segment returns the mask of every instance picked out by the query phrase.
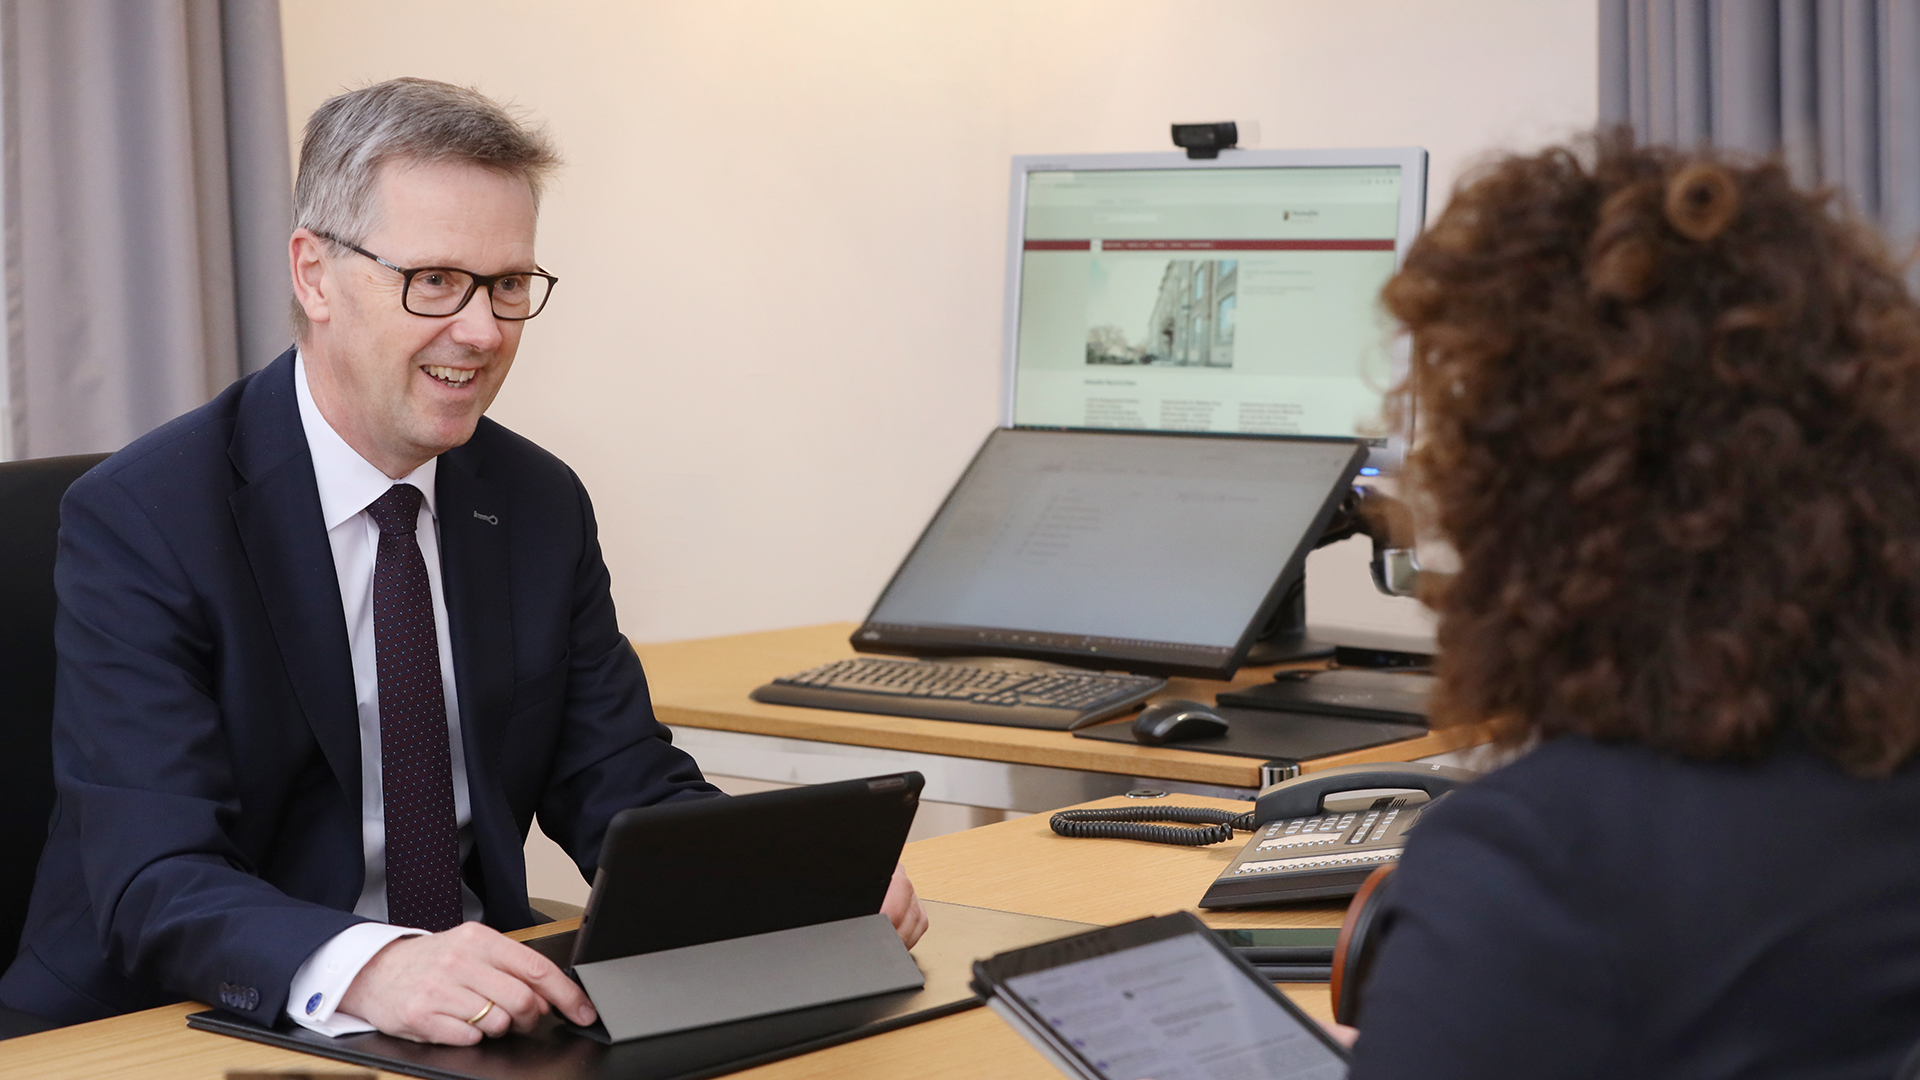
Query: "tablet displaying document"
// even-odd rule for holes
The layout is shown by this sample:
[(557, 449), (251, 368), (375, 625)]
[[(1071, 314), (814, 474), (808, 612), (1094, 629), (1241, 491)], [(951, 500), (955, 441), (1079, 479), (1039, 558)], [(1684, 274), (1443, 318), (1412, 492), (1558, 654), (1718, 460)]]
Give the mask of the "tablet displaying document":
[(975, 964), (975, 991), (1066, 1074), (1089, 1080), (1219, 1080), (1224, 1077), (1259, 1077), (1265, 1080), (1343, 1080), (1349, 1057), (1320, 1027), (1223, 945), (1194, 915), (1182, 913), (1128, 923), (999, 955)]

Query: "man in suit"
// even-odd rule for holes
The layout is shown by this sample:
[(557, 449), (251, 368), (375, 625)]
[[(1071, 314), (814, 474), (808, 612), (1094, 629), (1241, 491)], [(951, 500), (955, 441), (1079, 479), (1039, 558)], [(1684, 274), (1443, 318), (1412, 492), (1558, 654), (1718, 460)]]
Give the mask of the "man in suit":
[[(205, 405), (136, 441), (75, 484), (62, 507), (54, 767), (59, 795), (20, 953), (0, 981), (0, 1003), (69, 1023), (192, 997), (270, 1025), (283, 1014), (325, 1033), (376, 1029), (419, 1040), (462, 1044), (530, 1027), (550, 1008), (591, 1023), (592, 1005), (556, 967), (499, 932), (532, 924), (521, 849), (534, 814), (590, 878), (609, 819), (627, 807), (717, 794), (652, 715), (639, 662), (618, 630), (589, 498), (565, 464), (483, 416), (509, 370), (526, 320), (540, 313), (552, 284), (534, 258), (540, 180), (557, 160), (548, 143), (477, 93), (423, 80), (396, 80), (330, 99), (310, 119), (303, 144), (290, 253), (298, 346)], [(910, 945), (926, 921), (898, 873), (885, 909)]]

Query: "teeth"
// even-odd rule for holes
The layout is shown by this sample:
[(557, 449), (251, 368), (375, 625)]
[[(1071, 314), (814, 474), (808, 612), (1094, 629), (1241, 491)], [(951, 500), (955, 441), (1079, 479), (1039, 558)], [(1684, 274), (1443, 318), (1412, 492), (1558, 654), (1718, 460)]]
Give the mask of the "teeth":
[(424, 369), (429, 375), (455, 386), (463, 386), (473, 378), (476, 372), (472, 370), (458, 369), (444, 366), (428, 365)]

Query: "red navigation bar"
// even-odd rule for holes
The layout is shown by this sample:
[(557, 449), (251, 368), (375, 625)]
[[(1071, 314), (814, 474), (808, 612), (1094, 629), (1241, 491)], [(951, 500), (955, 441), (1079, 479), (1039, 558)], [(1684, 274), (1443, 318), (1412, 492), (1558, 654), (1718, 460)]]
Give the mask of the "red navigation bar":
[[(1107, 239), (1101, 242), (1102, 250), (1110, 251), (1394, 251), (1394, 241), (1390, 239), (1282, 239), (1248, 240), (1131, 240)], [(1026, 240), (1024, 246), (1027, 251), (1091, 251), (1092, 241), (1054, 240)]]

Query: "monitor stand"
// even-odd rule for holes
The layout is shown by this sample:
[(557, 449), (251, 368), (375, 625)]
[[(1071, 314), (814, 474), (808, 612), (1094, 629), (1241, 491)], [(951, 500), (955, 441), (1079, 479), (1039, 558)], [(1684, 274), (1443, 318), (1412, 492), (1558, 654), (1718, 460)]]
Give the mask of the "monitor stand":
[(1263, 666), (1333, 659), (1342, 667), (1375, 668), (1425, 668), (1432, 664), (1431, 651), (1422, 651), (1414, 638), (1333, 629), (1328, 638), (1315, 637), (1306, 626), (1304, 573), (1291, 583), (1274, 615), (1251, 647), (1244, 662), (1244, 666)]
[(1280, 604), (1250, 649), (1244, 663), (1249, 666), (1260, 666), (1328, 659), (1334, 656), (1337, 645), (1312, 638), (1306, 629), (1305, 580), (1303, 573), (1291, 582)]

